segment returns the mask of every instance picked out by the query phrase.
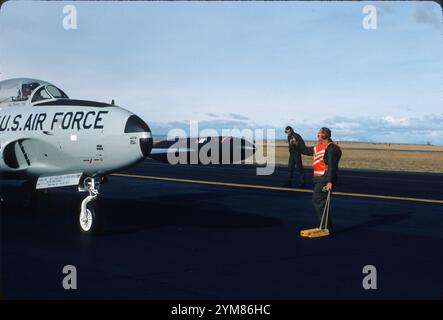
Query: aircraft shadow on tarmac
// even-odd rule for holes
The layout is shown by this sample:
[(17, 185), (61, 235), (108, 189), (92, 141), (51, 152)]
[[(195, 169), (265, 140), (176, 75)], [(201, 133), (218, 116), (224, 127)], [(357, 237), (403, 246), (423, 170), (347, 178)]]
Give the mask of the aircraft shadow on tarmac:
[[(149, 198), (145, 200), (131, 201), (128, 203), (124, 201), (112, 199), (107, 199), (103, 201), (101, 207), (106, 214), (105, 218), (107, 227), (104, 234), (120, 234), (140, 231), (144, 229), (161, 227), (166, 226), (182, 226), (208, 228), (253, 228), (270, 227), (282, 223), (279, 219), (248, 213), (233, 211), (227, 206), (219, 205), (211, 207), (207, 204), (203, 205), (201, 202), (201, 194), (193, 196), (186, 195), (185, 199), (179, 199), (183, 196), (174, 197), (172, 202), (170, 196), (164, 196)], [(122, 219), (118, 212), (125, 212), (125, 220), (130, 222), (126, 225), (118, 224)], [(204, 197), (214, 197), (214, 194), (208, 193)], [(126, 218), (130, 213), (130, 219)]]
[[(159, 228), (168, 226), (206, 228), (226, 228), (230, 229), (241, 228), (255, 228), (272, 227), (285, 223), (277, 218), (255, 214), (250, 212), (242, 212), (234, 210), (227, 205), (211, 203), (208, 200), (226, 197), (223, 193), (211, 192), (200, 192), (198, 193), (180, 193), (172, 195), (146, 196), (136, 199), (119, 199), (104, 195), (99, 199), (99, 206), (101, 221), (104, 227), (99, 236), (105, 236), (135, 233), (148, 229)], [(2, 196), (9, 205), (6, 206), (7, 210), (3, 210), (2, 215), (7, 223), (7, 216), (25, 218), (31, 221), (34, 219), (50, 221), (48, 227), (58, 229), (61, 224), (66, 231), (78, 232), (77, 227), (78, 212), (81, 196), (72, 188), (56, 189), (40, 193), (37, 207), (26, 207), (27, 198), (23, 196), (21, 189), (16, 187), (7, 189), (3, 188)], [(336, 233), (344, 233), (396, 223), (409, 218), (409, 214), (405, 213), (389, 214), (380, 214), (374, 213), (370, 215), (371, 219), (351, 226), (344, 227), (336, 226)]]
[[(182, 194), (162, 196), (151, 196), (140, 199), (117, 199), (104, 196), (100, 198), (99, 203), (101, 222), (105, 226), (99, 236), (114, 235), (132, 233), (154, 228), (159, 228), (168, 226), (206, 228), (259, 228), (276, 226), (284, 223), (279, 219), (260, 215), (248, 212), (233, 211), (229, 206), (218, 203), (214, 204), (202, 201), (225, 196), (212, 192), (205, 192), (196, 194)], [(5, 222), (8, 218), (21, 217), (29, 220), (36, 219), (44, 219), (56, 229), (61, 225), (66, 229), (73, 230), (77, 226), (78, 212), (80, 201), (79, 195), (75, 193), (61, 192), (54, 190), (39, 196), (38, 204), (33, 207), (25, 207), (18, 197), (19, 192), (10, 192), (2, 197), (11, 203), (2, 214)]]

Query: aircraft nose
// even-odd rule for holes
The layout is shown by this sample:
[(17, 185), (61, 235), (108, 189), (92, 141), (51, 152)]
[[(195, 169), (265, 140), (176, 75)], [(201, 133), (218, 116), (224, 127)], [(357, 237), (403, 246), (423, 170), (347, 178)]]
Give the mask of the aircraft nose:
[(153, 140), (151, 136), (150, 138), (140, 138), (140, 146), (142, 153), (144, 157), (148, 157), (149, 156), (152, 149), (153, 144)]
[(136, 133), (141, 134), (139, 140), (140, 149), (144, 157), (148, 157), (152, 149), (153, 141), (152, 134), (150, 129), (148, 125), (139, 117), (135, 115), (131, 115), (127, 121), (124, 132), (127, 133)]

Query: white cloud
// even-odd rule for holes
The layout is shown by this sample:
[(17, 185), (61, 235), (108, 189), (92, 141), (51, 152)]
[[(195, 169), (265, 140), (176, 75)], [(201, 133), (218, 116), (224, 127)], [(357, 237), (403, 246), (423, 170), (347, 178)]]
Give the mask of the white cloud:
[[(325, 126), (329, 127), (332, 131), (333, 139), (337, 140), (346, 141), (379, 142), (406, 143), (415, 143), (424, 144), (429, 142), (436, 145), (443, 145), (443, 115), (425, 115), (427, 116), (412, 118), (397, 118), (393, 116), (375, 117), (332, 117), (323, 121), (315, 122), (305, 122), (301, 121), (291, 123), (295, 131), (301, 134), (305, 139), (310, 140), (315, 139), (317, 131), (320, 127)], [(261, 124), (248, 120), (236, 120), (227, 118), (225, 119), (221, 118), (202, 121), (199, 122), (199, 128), (204, 129), (209, 128), (214, 129), (220, 132), (224, 129), (266, 129), (271, 128), (276, 129), (276, 136), (280, 139), (284, 138), (283, 128), (288, 124), (286, 122), (276, 126), (269, 124)], [(188, 131), (189, 127), (189, 121), (177, 121), (165, 123), (157, 122), (149, 124), (155, 134), (165, 135), (170, 129), (179, 128)]]
[[(420, 117), (396, 117), (391, 115), (378, 117), (334, 117), (324, 120), (323, 124), (329, 126), (333, 133), (334, 139), (342, 140), (384, 142), (415, 143), (425, 143), (429, 142), (436, 144), (443, 145), (443, 115), (430, 114)], [(316, 127), (321, 127), (323, 123), (318, 123)], [(301, 123), (299, 128), (304, 128)]]
[(410, 126), (410, 119), (405, 117), (397, 118), (399, 117), (388, 116), (381, 118), (386, 122), (387, 126), (402, 127), (406, 127)]
[(230, 118), (238, 120), (250, 120), (250, 118), (246, 116), (239, 114), (233, 113), (231, 113), (229, 114)]
[(434, 3), (420, 3), (416, 4), (414, 14), (414, 21), (423, 24), (427, 24), (436, 28), (440, 29), (442, 25), (442, 19), (441, 8), (438, 4)]

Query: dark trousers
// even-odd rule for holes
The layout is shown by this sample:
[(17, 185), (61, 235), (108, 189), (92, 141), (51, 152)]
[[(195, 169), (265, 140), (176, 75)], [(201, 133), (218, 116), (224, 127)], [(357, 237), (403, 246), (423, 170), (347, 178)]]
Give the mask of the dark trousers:
[(300, 153), (291, 153), (289, 154), (288, 167), (288, 182), (292, 182), (293, 177), (294, 175), (294, 171), (296, 171), (299, 175), (300, 183), (303, 184), (304, 182), (304, 170), (302, 161), (302, 157)]
[[(323, 187), (327, 184), (323, 181), (314, 181), (314, 186), (312, 198), (312, 202), (320, 224), (323, 215), (328, 193), (323, 191)], [(323, 220), (323, 223), (321, 227), (322, 228), (323, 228), (327, 227), (332, 234), (333, 228), (332, 220), (331, 216), (331, 212), (330, 210), (327, 221), (326, 220), (326, 216)]]

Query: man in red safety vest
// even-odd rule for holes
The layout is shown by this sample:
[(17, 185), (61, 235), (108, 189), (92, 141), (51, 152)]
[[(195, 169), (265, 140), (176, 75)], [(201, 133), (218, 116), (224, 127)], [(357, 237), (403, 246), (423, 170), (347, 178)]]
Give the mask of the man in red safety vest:
[[(318, 131), (318, 141), (316, 145), (312, 147), (305, 146), (304, 143), (297, 143), (297, 147), (300, 152), (306, 155), (313, 156), (313, 180), (314, 184), (312, 200), (315, 210), (320, 222), (321, 222), (329, 190), (330, 192), (337, 181), (338, 164), (342, 154), (340, 147), (333, 142), (331, 138), (331, 129), (324, 127)], [(328, 220), (324, 219), (323, 223), (319, 228), (328, 228), (331, 234), (333, 229), (331, 216), (328, 214)]]

